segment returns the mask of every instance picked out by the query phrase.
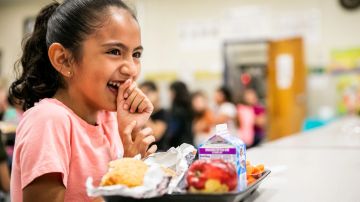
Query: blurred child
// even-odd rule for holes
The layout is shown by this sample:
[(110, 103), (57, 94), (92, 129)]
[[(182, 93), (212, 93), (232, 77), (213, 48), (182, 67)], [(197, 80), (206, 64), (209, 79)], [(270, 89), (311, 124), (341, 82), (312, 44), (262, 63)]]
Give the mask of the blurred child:
[(10, 123), (15, 125), (19, 125), (18, 124), (22, 118), (23, 114), (23, 112), (21, 102), (19, 104), (19, 101), (13, 102), (11, 98), (8, 95), (7, 102), (8, 102), (6, 110), (4, 111), (3, 120), (5, 122)]
[(176, 147), (183, 143), (193, 144), (192, 126), (192, 122), (193, 116), (191, 107), (190, 94), (187, 88), (186, 84), (180, 81), (174, 81), (170, 86), (171, 107), (169, 111), (169, 115), (168, 126), (166, 134), (166, 139), (167, 147)]
[(139, 24), (133, 12), (120, 0), (66, 0), (61, 3), (53, 2), (43, 8), (37, 16), (33, 33), (26, 41), (21, 59), (21, 74), (10, 88), (10, 95), (14, 100), (22, 102), (25, 112), (17, 130), (11, 180), (11, 202), (28, 201), (89, 201), (94, 200), (86, 195), (85, 182), (90, 175), (94, 180), (94, 184), (99, 185), (102, 176), (107, 172), (109, 161), (122, 157), (132, 157), (139, 154), (143, 157), (155, 152), (156, 146), (148, 147), (155, 139), (150, 128), (143, 128), (153, 110), (151, 102), (137, 86), (135, 82), (140, 72), (140, 60), (142, 49)]
[(224, 86), (221, 87), (216, 90), (214, 98), (216, 104), (215, 113), (214, 124), (221, 124), (226, 123), (228, 126), (229, 132), (233, 135), (237, 135), (238, 132), (236, 128), (236, 124), (237, 112), (236, 107), (232, 102), (232, 95), (230, 89)]
[(8, 106), (7, 97), (7, 91), (4, 86), (5, 85), (4, 82), (5, 82), (3, 78), (2, 80), (0, 77), (0, 120), (3, 120), (3, 117), (6, 110)]
[(266, 114), (265, 107), (259, 103), (258, 97), (256, 92), (254, 89), (248, 88), (244, 90), (243, 97), (243, 102), (246, 106), (240, 106), (242, 105), (238, 105), (239, 115), (245, 112), (248, 108), (249, 113), (252, 113), (242, 118), (239, 116), (240, 128), (243, 127), (247, 127), (243, 125), (247, 125), (251, 124), (251, 128), (253, 137), (248, 141), (246, 141), (248, 147), (253, 147), (258, 145), (264, 139), (265, 135), (266, 118)]
[(149, 127), (153, 129), (153, 133), (156, 139), (156, 146), (157, 144), (159, 150), (165, 150), (164, 145), (164, 136), (167, 126), (167, 114), (166, 110), (161, 107), (160, 104), (160, 96), (158, 90), (158, 89), (155, 83), (151, 81), (146, 81), (140, 84), (140, 89), (142, 90), (152, 103), (154, 107), (154, 110), (150, 117), (150, 118), (146, 124)]
[(8, 157), (6, 153), (4, 145), (2, 139), (2, 135), (0, 131), (0, 191), (5, 192), (5, 193), (10, 191), (10, 174), (8, 164)]
[(197, 91), (192, 94), (191, 99), (192, 103), (192, 107), (194, 115), (193, 126), (194, 142), (196, 146), (200, 146), (199, 145), (207, 140), (211, 134), (211, 130), (213, 125), (214, 120), (214, 116), (212, 111), (211, 111), (209, 107), (207, 98), (204, 93), (200, 91)]

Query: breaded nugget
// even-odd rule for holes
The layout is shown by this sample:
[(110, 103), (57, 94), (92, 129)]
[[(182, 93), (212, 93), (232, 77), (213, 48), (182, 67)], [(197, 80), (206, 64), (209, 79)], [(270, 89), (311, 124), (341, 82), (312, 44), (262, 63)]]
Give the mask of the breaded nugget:
[(122, 158), (124, 159), (120, 159), (110, 162), (109, 165), (109, 172), (104, 175), (101, 181), (100, 185), (102, 186), (106, 186), (120, 184), (125, 185), (129, 187), (133, 187), (142, 185), (146, 171), (147, 171), (148, 167), (143, 161), (131, 158)]

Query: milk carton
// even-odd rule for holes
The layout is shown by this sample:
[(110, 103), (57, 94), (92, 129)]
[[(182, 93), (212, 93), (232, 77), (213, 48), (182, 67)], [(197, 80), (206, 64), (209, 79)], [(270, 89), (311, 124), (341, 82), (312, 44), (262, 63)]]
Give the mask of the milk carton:
[(222, 159), (226, 161), (231, 162), (235, 165), (237, 171), (238, 177), (238, 191), (241, 191), (245, 189), (247, 184), (246, 179), (246, 146), (243, 141), (239, 138), (228, 133), (227, 124), (220, 124), (216, 126), (216, 133), (198, 148), (199, 159)]

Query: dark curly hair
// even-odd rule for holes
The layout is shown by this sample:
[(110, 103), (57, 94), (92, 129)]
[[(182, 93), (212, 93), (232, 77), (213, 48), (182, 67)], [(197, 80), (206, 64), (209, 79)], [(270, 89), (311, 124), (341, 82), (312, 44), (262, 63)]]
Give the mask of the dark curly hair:
[(48, 55), (48, 49), (51, 44), (56, 42), (60, 44), (72, 53), (72, 56), (75, 61), (79, 61), (81, 57), (82, 47), (82, 43), (87, 36), (95, 31), (105, 20), (107, 16), (105, 10), (112, 6), (127, 10), (136, 20), (134, 12), (124, 3), (120, 0), (65, 0), (62, 4), (54, 2), (44, 7), (40, 12), (36, 18), (34, 30), (30, 37), (23, 41), (23, 53), (20, 59), (15, 64), (15, 69), (17, 73), (17, 79), (11, 85), (9, 89), (10, 100), (22, 105), (24, 110), (31, 108), (35, 103), (44, 98), (52, 98), (58, 89), (66, 87), (65, 83), (61, 76), (51, 64)]

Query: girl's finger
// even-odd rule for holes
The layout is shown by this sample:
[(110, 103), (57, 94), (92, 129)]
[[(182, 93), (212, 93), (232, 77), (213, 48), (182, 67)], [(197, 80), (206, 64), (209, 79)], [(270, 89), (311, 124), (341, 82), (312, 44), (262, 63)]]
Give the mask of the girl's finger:
[(135, 136), (134, 142), (136, 143), (134, 144), (141, 144), (141, 141), (148, 136), (151, 136), (153, 132), (151, 128), (149, 127), (147, 127), (143, 129), (138, 132), (137, 133)]
[(138, 107), (138, 112), (141, 112), (139, 113), (143, 112), (152, 113), (152, 112), (154, 108), (152, 103), (151, 102), (148, 98), (145, 98), (140, 104)]
[(138, 95), (134, 100), (131, 105), (130, 110), (131, 113), (135, 113), (136, 111), (140, 112), (138, 109), (139, 106), (145, 98), (139, 94)]
[(151, 154), (155, 153), (157, 150), (157, 144), (156, 146), (155, 144), (151, 146), (147, 151), (145, 155), (144, 157), (143, 155), (143, 158), (149, 156)]
[(147, 127), (143, 129), (136, 134), (135, 141), (134, 140), (135, 146), (137, 146), (139, 149), (139, 151), (142, 155), (143, 156), (147, 150), (150, 144), (156, 140), (152, 134), (153, 132), (151, 128)]
[(129, 110), (130, 109), (133, 102), (138, 94), (138, 90), (136, 89), (132, 91), (132, 92), (126, 100), (125, 99), (124, 108), (125, 110)]
[(135, 88), (136, 90), (137, 86), (136, 82), (132, 82), (130, 86), (128, 87), (124, 93), (124, 98), (126, 99), (131, 95)]
[(136, 125), (136, 121), (133, 121), (122, 130), (120, 128), (119, 132), (120, 130), (120, 136), (121, 140), (124, 145), (124, 147), (127, 145), (129, 145), (133, 143), (132, 138), (132, 133)]
[(154, 142), (155, 142), (155, 137), (152, 135), (150, 135), (146, 137), (141, 141), (141, 144), (139, 148), (139, 151), (141, 154), (143, 158), (146, 154), (147, 150), (148, 150), (150, 145)]
[(138, 87), (137, 89), (132, 92), (136, 91), (137, 93), (136, 97), (135, 97), (131, 103), (130, 110), (131, 114), (132, 113), (136, 112), (138, 107), (141, 103), (146, 97), (144, 93), (142, 93), (142, 92)]
[(129, 88), (132, 82), (132, 81), (133, 80), (129, 79), (127, 80), (121, 85), (120, 86), (118, 89), (117, 102), (118, 103), (122, 102), (121, 101), (125, 99), (123, 95), (124, 95), (124, 94), (127, 89), (128, 88)]

